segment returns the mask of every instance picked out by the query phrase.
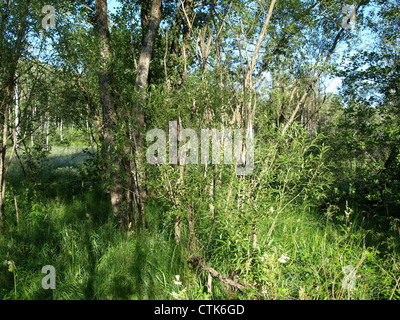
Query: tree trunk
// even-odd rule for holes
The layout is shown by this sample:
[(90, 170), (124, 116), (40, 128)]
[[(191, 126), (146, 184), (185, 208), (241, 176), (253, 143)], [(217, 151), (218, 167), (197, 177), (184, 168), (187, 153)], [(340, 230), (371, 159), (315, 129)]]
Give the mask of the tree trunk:
[(63, 139), (63, 121), (61, 118), (60, 125), (60, 140), (62, 143)]
[[(18, 86), (16, 83), (15, 90), (15, 108), (14, 113), (15, 119), (14, 117), (15, 133), (15, 139), (18, 140), (19, 134), (19, 114), (19, 97)], [(18, 150), (18, 144), (16, 144), (16, 150)]]
[[(3, 114), (2, 119), (3, 124), (1, 149), (0, 160), (0, 217), (0, 230), (2, 230), (4, 218), (4, 211), (5, 189), (6, 184), (5, 165), (5, 160), (7, 148), (8, 121), (9, 109), (9, 104), (10, 103), (6, 102), (4, 108), (1, 109)], [(7, 94), (8, 89), (5, 93)]]
[(47, 117), (46, 122), (46, 151), (49, 151), (49, 131), (50, 123), (50, 119), (48, 114), (46, 114), (46, 119)]
[[(34, 139), (35, 131), (31, 129), (31, 135), (30, 133), (31, 139), (31, 145), (33, 148), (34, 143)], [(35, 118), (36, 111), (36, 107), (35, 106), (32, 110), (32, 124)]]
[(152, 0), (151, 4), (150, 15), (148, 22), (146, 33), (144, 37), (142, 49), (139, 57), (138, 66), (136, 73), (135, 87), (138, 93), (138, 101), (136, 106), (135, 125), (135, 130), (133, 136), (134, 159), (131, 159), (130, 167), (133, 180), (134, 190), (136, 200), (138, 208), (141, 213), (142, 223), (142, 227), (145, 228), (145, 217), (144, 204), (146, 199), (146, 195), (143, 186), (144, 177), (142, 164), (144, 160), (144, 142), (143, 131), (145, 126), (144, 109), (144, 105), (146, 97), (146, 89), (148, 82), (151, 58), (153, 51), (156, 37), (161, 19), (161, 12), (162, 0)]
[(116, 146), (116, 111), (113, 104), (113, 98), (110, 85), (112, 76), (110, 68), (111, 53), (110, 36), (108, 24), (107, 7), (107, 0), (96, 0), (96, 16), (97, 28), (99, 36), (100, 54), (100, 66), (99, 79), (100, 99), (102, 108), (103, 124), (103, 135), (102, 152), (105, 162), (104, 168), (108, 177), (107, 182), (110, 187), (109, 189), (114, 216), (121, 227), (126, 230), (129, 225), (129, 213), (125, 202), (124, 181), (121, 175), (123, 175), (123, 168), (120, 157), (115, 153), (119, 146)]

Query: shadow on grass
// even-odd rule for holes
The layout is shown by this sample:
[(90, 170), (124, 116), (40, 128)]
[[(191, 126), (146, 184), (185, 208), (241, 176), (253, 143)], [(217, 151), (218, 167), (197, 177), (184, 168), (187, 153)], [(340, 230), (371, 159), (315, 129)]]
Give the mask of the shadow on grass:
[[(170, 231), (163, 229), (162, 212), (159, 206), (149, 207), (147, 215), (153, 226), (144, 234), (138, 230), (128, 234), (121, 232), (114, 222), (109, 197), (102, 188), (100, 180), (83, 183), (76, 164), (67, 162), (67, 158), (60, 156), (49, 159), (52, 163), (47, 169), (46, 183), (35, 181), (24, 181), (22, 173), (15, 170), (10, 176), (13, 192), (17, 195), (19, 211), (19, 224), (12, 218), (8, 219), (7, 231), (0, 236), (0, 255), (13, 262), (18, 273), (16, 285), (12, 274), (4, 266), (0, 271), (0, 298), (7, 299), (161, 299), (169, 299), (168, 286), (174, 274), (179, 274), (183, 264)], [(43, 265), (53, 265), (56, 270), (56, 278), (57, 286), (55, 290), (44, 290), (41, 286), (41, 281), (45, 275), (40, 272)], [(14, 210), (12, 200), (7, 209)], [(16, 212), (7, 214), (14, 217)]]

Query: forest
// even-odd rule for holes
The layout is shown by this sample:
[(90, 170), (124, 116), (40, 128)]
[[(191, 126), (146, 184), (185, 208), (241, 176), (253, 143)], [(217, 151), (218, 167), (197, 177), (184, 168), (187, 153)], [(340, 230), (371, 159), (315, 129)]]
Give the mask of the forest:
[(400, 300), (400, 0), (356, 0), (347, 2), (327, 0), (0, 0), (0, 300)]

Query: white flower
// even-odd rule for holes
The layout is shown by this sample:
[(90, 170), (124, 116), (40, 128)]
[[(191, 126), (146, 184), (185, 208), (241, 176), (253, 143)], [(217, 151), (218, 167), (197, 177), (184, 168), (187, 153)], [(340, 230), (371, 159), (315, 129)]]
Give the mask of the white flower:
[(176, 299), (180, 298), (179, 297), (177, 293), (173, 291), (172, 293), (171, 293), (174, 298)]
[(283, 263), (285, 263), (289, 260), (291, 259), (285, 254), (282, 254), (280, 258), (279, 257), (278, 262)]
[(179, 275), (175, 275), (175, 280), (173, 281), (175, 285), (182, 285), (182, 282), (178, 281), (180, 280), (180, 276)]
[(305, 300), (307, 299), (307, 295), (304, 287), (300, 287), (299, 294), (299, 299), (301, 300)]
[(7, 265), (6, 266), (8, 265), (8, 270), (9, 272), (13, 272), (13, 271), (15, 267), (14, 261), (5, 260), (4, 262), (3, 260), (3, 265)]

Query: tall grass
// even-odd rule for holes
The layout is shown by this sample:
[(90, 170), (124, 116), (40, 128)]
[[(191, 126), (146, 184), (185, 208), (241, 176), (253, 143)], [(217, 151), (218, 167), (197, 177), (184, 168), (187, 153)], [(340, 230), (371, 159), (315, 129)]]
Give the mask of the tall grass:
[[(267, 299), (400, 299), (399, 277), (400, 265), (399, 255), (399, 223), (394, 218), (384, 217), (366, 218), (363, 213), (346, 206), (339, 208), (331, 215), (326, 216), (317, 210), (301, 210), (292, 208), (281, 214), (271, 235), (267, 236), (275, 217), (266, 213), (266, 217), (259, 223), (258, 242), (255, 248), (253, 239), (239, 234), (235, 240), (230, 239), (220, 241), (220, 245), (209, 253), (210, 263), (223, 273), (229, 274), (240, 282), (263, 288), (257, 294), (251, 291), (241, 297), (246, 298), (260, 296)], [(354, 279), (354, 288), (349, 285), (345, 278)], [(349, 268), (354, 269), (354, 276), (348, 272)], [(379, 237), (385, 235), (385, 239)]]
[[(111, 219), (109, 201), (102, 195), (102, 191), (94, 188), (81, 195), (76, 195), (72, 201), (46, 200), (46, 204), (35, 204), (27, 215), (22, 216), (17, 227), (2, 236), (0, 250), (3, 260), (12, 261), (15, 266), (16, 281), (11, 277), (7, 268), (2, 268), (0, 278), (2, 299), (41, 299), (45, 298), (62, 299), (170, 299), (170, 287), (175, 275), (182, 274), (182, 264), (180, 258), (180, 250), (165, 230), (143, 234), (136, 232), (125, 234), (121, 232)], [(54, 291), (44, 290), (41, 286), (42, 275), (41, 268), (45, 265), (55, 266), (57, 287)]]
[[(148, 215), (154, 225), (160, 225), (161, 229), (148, 229), (145, 235), (139, 232), (122, 233), (114, 223), (108, 198), (101, 188), (99, 183), (79, 184), (77, 171), (82, 163), (83, 155), (68, 153), (64, 155), (57, 152), (50, 159), (51, 163), (46, 182), (35, 186), (21, 182), (16, 184), (14, 191), (18, 194), (17, 201), (20, 213), (18, 225), (16, 221), (13, 203), (9, 202), (7, 208), (7, 231), (0, 236), (0, 255), (4, 263), (1, 267), (0, 276), (0, 296), (4, 299), (163, 299), (170, 299), (173, 280), (175, 275), (182, 274), (181, 248), (177, 247), (167, 228), (163, 228), (159, 209), (149, 207)], [(45, 265), (54, 265), (56, 272), (56, 290), (44, 290), (41, 285), (41, 281), (44, 276), (40, 270)], [(11, 178), (21, 178), (21, 172), (13, 171)], [(8, 261), (15, 267), (10, 272)], [(35, 189), (35, 195), (31, 197), (32, 189)]]

